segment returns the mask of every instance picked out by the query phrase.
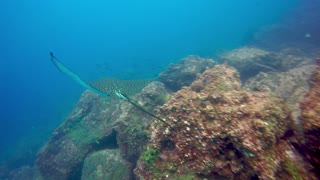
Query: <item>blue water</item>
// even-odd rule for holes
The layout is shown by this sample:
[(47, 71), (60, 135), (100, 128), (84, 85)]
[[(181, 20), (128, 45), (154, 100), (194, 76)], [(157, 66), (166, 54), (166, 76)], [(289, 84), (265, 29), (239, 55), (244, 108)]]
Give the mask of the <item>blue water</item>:
[(0, 71), (1, 83), (0, 94), (1, 98), (0, 137), (0, 161), (12, 158), (18, 158), (28, 152), (32, 156), (73, 108), (84, 89), (56, 69), (49, 60), (49, 52), (53, 51), (62, 62), (85, 79), (96, 79), (100, 77), (110, 76), (120, 78), (137, 78), (156, 77), (158, 73), (164, 70), (168, 64), (176, 62), (187, 55), (194, 54), (206, 57), (212, 57), (221, 52), (242, 46), (251, 40), (253, 34), (261, 28), (280, 21), (290, 9), (298, 5), (298, 1), (292, 0), (230, 0), (226, 1), (202, 0), (195, 1), (183, 0), (157, 0), (153, 1), (143, 0), (120, 0), (116, 1), (96, 0), (87, 1), (81, 0), (57, 0), (53, 1), (43, 0), (1, 0), (0, 5)]

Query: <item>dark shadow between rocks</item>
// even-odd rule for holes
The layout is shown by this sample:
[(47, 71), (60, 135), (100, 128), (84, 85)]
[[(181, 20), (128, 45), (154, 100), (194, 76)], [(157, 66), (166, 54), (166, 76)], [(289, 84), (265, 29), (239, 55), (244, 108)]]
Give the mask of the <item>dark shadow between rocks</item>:
[[(107, 149), (115, 149), (119, 148), (117, 141), (117, 134), (118, 134), (116, 130), (112, 129), (112, 131), (111, 133), (96, 140), (96, 142), (92, 144), (92, 150), (86, 154), (89, 154), (96, 151)], [(84, 163), (84, 158), (83, 160), (78, 166), (74, 168), (74, 172), (71, 174), (70, 179), (73, 180), (81, 180), (82, 175), (82, 171)]]
[(112, 132), (106, 136), (101, 137), (101, 138), (96, 140), (96, 142), (92, 144), (93, 150), (93, 151), (97, 151), (105, 149), (115, 149), (119, 148), (119, 146), (117, 142), (117, 134), (118, 134), (116, 130), (114, 129), (112, 129)]
[(163, 141), (161, 141), (161, 149), (168, 149), (172, 150), (175, 149), (175, 144), (171, 139), (167, 139)]

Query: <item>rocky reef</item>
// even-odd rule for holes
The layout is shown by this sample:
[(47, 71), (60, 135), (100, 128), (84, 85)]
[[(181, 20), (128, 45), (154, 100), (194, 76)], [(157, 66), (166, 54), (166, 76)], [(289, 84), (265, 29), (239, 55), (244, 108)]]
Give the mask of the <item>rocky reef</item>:
[(170, 100), (160, 108), (159, 115), (167, 120), (173, 128), (168, 127), (155, 121), (150, 127), (151, 137), (149, 144), (141, 156), (135, 172), (141, 179), (243, 179), (302, 179), (302, 177), (313, 177), (309, 172), (310, 165), (305, 162), (288, 140), (293, 131), (293, 120), (284, 102), (275, 96), (265, 92), (250, 92), (242, 90), (239, 75), (234, 69), (224, 65), (219, 65), (214, 68), (207, 70), (196, 79), (190, 86), (186, 87), (174, 94)]
[[(217, 65), (215, 61), (195, 56), (188, 56), (176, 64), (170, 65), (167, 70), (159, 75), (159, 82), (152, 82), (139, 93), (131, 97), (133, 101), (167, 122), (170, 126), (158, 121), (126, 101), (112, 98), (103, 98), (89, 91), (84, 92), (74, 109), (61, 125), (55, 130), (47, 143), (38, 153), (34, 167), (25, 166), (10, 173), (11, 179), (112, 179), (257, 179), (316, 179), (320, 177), (319, 142), (320, 119), (319, 100), (320, 69), (313, 62), (319, 62), (294, 49), (284, 49), (278, 52), (273, 52), (252, 47), (244, 47), (223, 54), (219, 59), (225, 64)], [(0, 169), (9, 172), (1, 166)], [(1, 177), (7, 176), (0, 173)]]

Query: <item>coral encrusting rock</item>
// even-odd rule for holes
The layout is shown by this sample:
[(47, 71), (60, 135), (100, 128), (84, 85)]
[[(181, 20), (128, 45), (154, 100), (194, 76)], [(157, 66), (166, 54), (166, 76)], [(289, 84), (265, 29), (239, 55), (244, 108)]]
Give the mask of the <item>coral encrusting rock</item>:
[(170, 128), (155, 121), (150, 127), (151, 139), (145, 151), (141, 156), (135, 172), (140, 178), (147, 179), (202, 178), (213, 179), (217, 178), (230, 179), (248, 179), (252, 178), (267, 179), (299, 179), (306, 175), (308, 166), (304, 163), (299, 155), (286, 139), (292, 130), (293, 121), (284, 104), (281, 100), (265, 92), (249, 92), (241, 90), (241, 85), (238, 73), (233, 69), (225, 65), (221, 65), (205, 71), (190, 87), (184, 88), (176, 93), (159, 111), (159, 115), (174, 127)]
[(305, 142), (303, 146), (305, 150), (305, 156), (315, 168), (315, 172), (320, 176), (320, 138), (319, 140), (320, 132), (320, 68), (319, 66), (311, 77), (309, 81), (310, 86), (310, 90), (301, 104), (301, 120), (303, 125), (304, 131), (304, 136)]

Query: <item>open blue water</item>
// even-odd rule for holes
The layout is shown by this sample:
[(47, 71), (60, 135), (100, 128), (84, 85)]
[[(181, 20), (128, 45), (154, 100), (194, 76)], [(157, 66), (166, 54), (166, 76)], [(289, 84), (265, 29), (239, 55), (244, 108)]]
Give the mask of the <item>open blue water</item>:
[(173, 63), (186, 56), (192, 54), (208, 57), (212, 57), (221, 52), (242, 46), (250, 41), (254, 34), (261, 28), (281, 21), (291, 9), (299, 5), (298, 0), (200, 0), (196, 1), (182, 0), (138, 0), (134, 1), (124, 0), (113, 1), (99, 0), (86, 1), (82, 0), (1, 0), (0, 5), (0, 73), (1, 83), (0, 94), (1, 98), (0, 119), (0, 161), (12, 158), (18, 158), (26, 153), (34, 154), (50, 135), (53, 129), (58, 126), (72, 109), (84, 89), (56, 69), (49, 60), (49, 52), (53, 51), (62, 62), (85, 79), (96, 79), (100, 77), (110, 76), (120, 78), (135, 78), (156, 77), (158, 73), (165, 69), (168, 64)]

